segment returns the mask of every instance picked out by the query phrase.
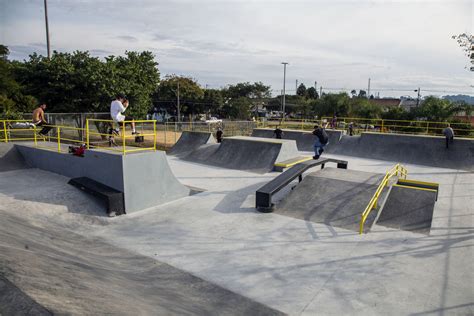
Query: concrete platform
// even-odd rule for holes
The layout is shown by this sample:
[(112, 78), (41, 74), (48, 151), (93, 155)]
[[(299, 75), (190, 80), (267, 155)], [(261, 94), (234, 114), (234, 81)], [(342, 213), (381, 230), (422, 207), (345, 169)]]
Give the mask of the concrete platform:
[(205, 132), (199, 132), (183, 131), (180, 137), (176, 143), (167, 153), (167, 154), (176, 156), (181, 157), (185, 156), (189, 154), (203, 145), (216, 143), (216, 141), (211, 133)]
[[(95, 313), (154, 313), (158, 311), (171, 314), (253, 314), (238, 308), (248, 304), (236, 303), (234, 311), (217, 299), (219, 292), (187, 290), (183, 309), (173, 309), (181, 304), (180, 287), (170, 287), (165, 300), (157, 290), (160, 286), (153, 266), (167, 265), (268, 308), (259, 314), (280, 312), (295, 315), (474, 315), (474, 278), (471, 266), (474, 253), (474, 174), (467, 171), (407, 164), (409, 176), (419, 180), (440, 183), (439, 197), (434, 209), (431, 232), (427, 235), (374, 225), (370, 234), (359, 235), (354, 231), (272, 213), (266, 214), (256, 212), (254, 205), (254, 191), (278, 174), (274, 173), (260, 174), (199, 164), (168, 157), (168, 163), (179, 181), (186, 185), (203, 188), (207, 191), (124, 217), (110, 219), (99, 215), (100, 207), (93, 199), (68, 186), (66, 177), (36, 169), (11, 170), (0, 174), (0, 273), (27, 295), (46, 308), (73, 314)], [(351, 170), (383, 174), (393, 166), (393, 162), (325, 154), (330, 157), (348, 160)], [(212, 301), (210, 310), (202, 303), (209, 297)], [(282, 191), (276, 200), (282, 200), (290, 191)], [(93, 293), (107, 294), (107, 300)], [(107, 304), (111, 301), (119, 305)]]
[(381, 210), (380, 215), (377, 221), (378, 225), (420, 233), (429, 234), (432, 220), (437, 192), (433, 191), (421, 190), (414, 188), (399, 186), (393, 186), (391, 189), (386, 202)]
[(250, 171), (257, 173), (265, 173), (273, 170), (274, 164), (292, 158), (299, 156), (295, 140), (285, 140), (238, 136), (228, 137), (223, 139), (221, 144), (202, 146), (189, 154), (183, 158), (183, 160), (225, 168)]
[[(380, 182), (384, 175), (375, 173), (364, 172), (347, 169), (327, 168), (310, 173), (304, 177), (303, 181), (293, 188), (293, 189), (280, 203), (275, 206), (275, 213), (312, 222), (323, 223), (329, 226), (343, 228), (358, 232), (361, 214), (365, 209), (370, 200), (377, 189)], [(370, 227), (375, 218), (376, 211), (366, 220), (366, 227)]]

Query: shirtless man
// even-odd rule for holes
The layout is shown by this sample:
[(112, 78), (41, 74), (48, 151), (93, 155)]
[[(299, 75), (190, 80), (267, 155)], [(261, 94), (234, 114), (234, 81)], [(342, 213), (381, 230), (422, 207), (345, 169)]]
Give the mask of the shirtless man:
[[(47, 107), (45, 103), (41, 103), (38, 108), (36, 108), (33, 112), (32, 119), (32, 123), (37, 126), (41, 126), (49, 124), (48, 123), (45, 119), (44, 115), (44, 111)], [(44, 126), (40, 132), (39, 133), (40, 135), (45, 136), (49, 133), (48, 132), (53, 128), (49, 126)]]

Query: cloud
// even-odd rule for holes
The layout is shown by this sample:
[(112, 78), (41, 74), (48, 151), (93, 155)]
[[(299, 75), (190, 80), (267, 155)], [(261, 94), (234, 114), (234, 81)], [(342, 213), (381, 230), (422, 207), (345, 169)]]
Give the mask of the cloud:
[(138, 38), (134, 37), (135, 36), (125, 35), (119, 35), (121, 36), (116, 36), (116, 38), (123, 41), (132, 42), (138, 42)]

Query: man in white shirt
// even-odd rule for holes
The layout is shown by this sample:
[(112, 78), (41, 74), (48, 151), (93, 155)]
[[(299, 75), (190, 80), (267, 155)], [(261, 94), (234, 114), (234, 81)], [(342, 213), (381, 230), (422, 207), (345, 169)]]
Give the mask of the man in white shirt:
[(130, 116), (126, 116), (122, 114), (127, 108), (129, 104), (129, 103), (126, 97), (122, 94), (118, 94), (115, 100), (111, 102), (110, 111), (111, 117), (115, 122), (120, 123), (124, 121), (132, 121), (125, 124), (131, 124), (132, 130), (132, 134), (138, 134), (136, 131), (135, 127), (135, 123), (133, 122), (133, 118)]

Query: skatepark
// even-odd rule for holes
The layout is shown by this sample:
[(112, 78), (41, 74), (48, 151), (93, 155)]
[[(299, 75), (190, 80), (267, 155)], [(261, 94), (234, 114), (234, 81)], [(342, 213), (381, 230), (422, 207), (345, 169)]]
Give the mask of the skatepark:
[[(68, 154), (67, 145), (52, 141), (54, 150), (39, 147), (37, 141), (0, 142), (0, 215), (2, 225), (0, 243), (0, 304), (5, 314), (96, 314), (281, 315), (380, 315), (468, 315), (474, 313), (474, 276), (472, 270), (474, 226), (474, 140), (460, 138), (447, 150), (441, 137), (433, 136), (369, 133), (350, 137), (340, 130), (328, 130), (329, 143), (319, 160), (311, 160), (314, 137), (309, 131), (284, 130), (283, 139), (275, 139), (271, 129), (254, 129), (251, 136), (227, 136), (218, 144), (211, 133), (184, 131), (174, 146), (166, 152), (153, 149), (126, 153), (126, 149), (113, 151), (91, 146), (81, 158)], [(111, 209), (119, 216), (109, 217)]]

